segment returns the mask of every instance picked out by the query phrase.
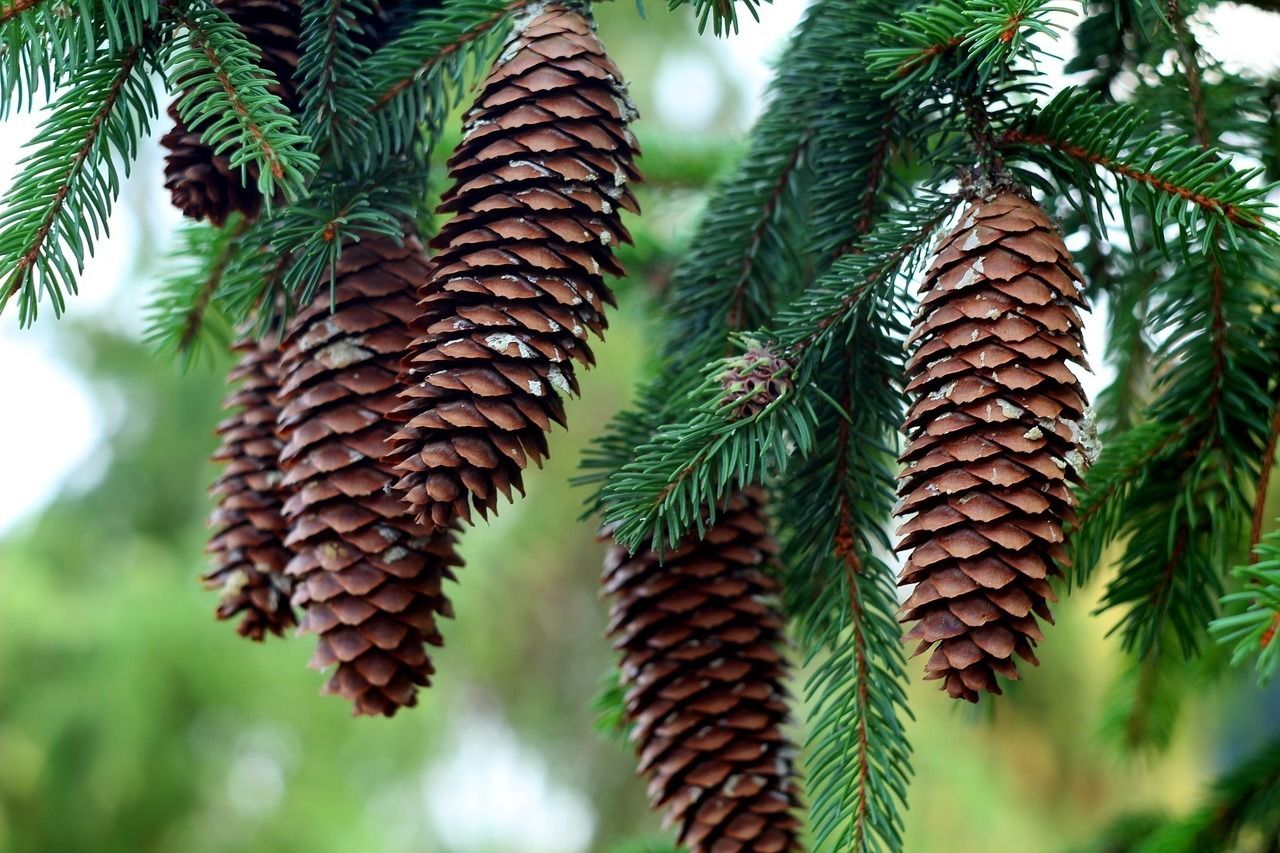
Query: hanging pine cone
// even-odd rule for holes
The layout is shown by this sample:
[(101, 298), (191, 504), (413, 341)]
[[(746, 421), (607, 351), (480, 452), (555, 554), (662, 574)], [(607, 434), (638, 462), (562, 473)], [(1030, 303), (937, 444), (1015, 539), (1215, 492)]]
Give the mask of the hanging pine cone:
[(321, 283), (315, 302), (292, 320), (284, 343), (279, 434), (285, 444), (280, 455), (285, 487), (292, 493), (284, 509), (292, 528), (285, 543), (297, 553), (286, 568), (297, 584), (293, 603), (304, 611), (300, 630), (320, 635), (313, 667), (337, 667), (325, 690), (353, 701), (356, 713), (393, 715), (399, 707), (416, 705), (417, 686), (426, 686), (434, 671), (425, 646), (442, 644), (437, 620), (453, 615), (442, 585), (461, 564), (454, 550), (455, 531), (450, 528), (435, 532), (413, 521), (400, 499), (388, 491), (395, 478), (390, 466), (379, 459), (392, 429), (386, 417), (396, 404), (398, 362), (410, 339), (409, 321), (416, 312), (413, 287), (427, 275), (428, 261), (418, 240), (408, 236), (403, 247), (386, 237), (372, 236), (345, 248), (338, 265), (332, 312), (328, 283)]
[[(231, 165), (227, 154), (218, 154), (201, 140), (200, 128), (191, 129), (180, 119), (175, 102), (168, 110), (175, 127), (160, 140), (166, 150), (165, 187), (170, 191), (172, 202), (186, 217), (198, 220), (205, 219), (220, 228), (234, 212), (253, 220), (260, 213), (262, 202), (255, 171), (250, 168), (243, 174)], [(269, 87), (292, 112), (298, 109), (298, 96), (294, 76), (298, 63), (301, 8), (297, 0), (215, 0), (214, 5), (226, 13), (240, 28), (247, 39), (260, 49), (262, 67), (277, 81)]]
[(626, 689), (626, 711), (640, 759), (639, 770), (649, 776), (648, 794), (655, 808), (666, 807), (667, 822), (678, 825), (679, 841), (693, 853), (775, 853), (797, 849), (798, 819), (792, 811), (799, 802), (790, 763), (795, 750), (781, 731), (788, 714), (781, 616), (770, 602), (777, 585), (763, 570), (777, 550), (769, 533), (762, 489), (751, 487), (732, 496), (702, 540), (690, 539), (665, 554), (663, 562), (648, 548), (632, 556), (617, 545), (607, 555), (602, 585), (611, 602), (609, 631), (623, 655), (621, 670)]
[(216, 529), (207, 550), (213, 555), (214, 567), (203, 579), (207, 586), (221, 591), (222, 597), (216, 613), (220, 620), (243, 614), (237, 630), (242, 635), (261, 642), (266, 631), (278, 635), (297, 622), (290, 604), (291, 584), (284, 571), (290, 555), (283, 543), (286, 525), (282, 515), (278, 458), (281, 445), (274, 434), (278, 410), (278, 353), (274, 347), (243, 339), (233, 348), (243, 356), (228, 378), (239, 386), (224, 402), (224, 408), (239, 410), (217, 427), (222, 442), (212, 459), (227, 465), (211, 489), (217, 503), (208, 523)]
[(899, 582), (917, 586), (904, 606), (903, 621), (917, 621), (906, 637), (920, 641), (917, 654), (937, 644), (926, 666), (927, 678), (940, 679), (950, 696), (977, 702), (978, 691), (1001, 692), (994, 675), (1017, 679), (1014, 653), (1035, 665), (1034, 644), (1043, 638), (1035, 615), (1052, 622), (1047, 602), (1054, 599), (1048, 578), (1061, 576), (1063, 527), (1072, 517), (1073, 498), (1066, 481), (1077, 478), (1087, 461), (1086, 400), (1067, 360), (1084, 364), (1079, 307), (1085, 307), (1076, 283), (1082, 280), (1054, 224), (1033, 202), (1007, 192), (968, 207), (959, 226), (942, 241), (921, 289), (924, 299), (910, 339), (917, 347), (907, 366), (911, 403), (905, 427), (908, 438), (898, 514), (913, 516), (900, 527), (900, 548), (912, 550)]
[(589, 332), (602, 334), (604, 304), (614, 302), (602, 274), (623, 274), (612, 254), (613, 244), (630, 238), (619, 219), (619, 208), (638, 210), (625, 182), (638, 176), (631, 162), (637, 147), (626, 126), (634, 113), (619, 74), (583, 14), (552, 2), (515, 30), (467, 117), (463, 142), (450, 162), (455, 184), (443, 199), (442, 212), (458, 212), (431, 244), (439, 249), (433, 273), (421, 291), (422, 314), (415, 325), (420, 334), (405, 360), (404, 403), (398, 415), (404, 422), (391, 456), (403, 477), (398, 485), (420, 521), (441, 527), (456, 517), (470, 520), (472, 506), (483, 515), (496, 508), (499, 493), (510, 499), (512, 487), (522, 489), (522, 470), (531, 459), (540, 464), (547, 454), (546, 433), (552, 421), (565, 423), (561, 394), (578, 392), (571, 360), (590, 366), (593, 359), (586, 341)]

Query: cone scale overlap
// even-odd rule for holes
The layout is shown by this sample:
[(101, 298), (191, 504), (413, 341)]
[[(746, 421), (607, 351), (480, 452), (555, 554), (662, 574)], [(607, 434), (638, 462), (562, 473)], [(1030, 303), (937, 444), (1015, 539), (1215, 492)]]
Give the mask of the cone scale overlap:
[(212, 458), (226, 466), (211, 488), (216, 504), (208, 522), (215, 530), (208, 547), (215, 566), (202, 578), (209, 588), (219, 590), (222, 597), (216, 612), (220, 620), (243, 614), (237, 629), (241, 635), (261, 641), (267, 632), (279, 635), (297, 622), (290, 604), (291, 584), (284, 571), (291, 555), (284, 545), (286, 523), (283, 517), (278, 460), (281, 444), (274, 433), (278, 410), (278, 352), (271, 346), (243, 339), (233, 347), (242, 356), (228, 378), (239, 386), (224, 400), (224, 408), (238, 410), (217, 427), (222, 442)]
[(522, 471), (531, 461), (540, 464), (548, 452), (545, 434), (553, 422), (564, 424), (562, 395), (578, 393), (573, 361), (588, 367), (594, 360), (586, 338), (605, 329), (604, 306), (615, 301), (602, 276), (623, 274), (613, 256), (613, 245), (630, 239), (620, 220), (620, 209), (638, 210), (626, 183), (638, 177), (631, 160), (637, 148), (626, 124), (634, 114), (618, 69), (609, 61), (588, 17), (557, 2), (537, 6), (516, 27), (466, 118), (463, 140), (450, 162), (454, 185), (445, 196), (440, 211), (455, 214), (432, 243), (438, 250), (432, 275), (421, 290), (419, 334), (405, 360), (405, 388), (393, 458), (402, 476), (398, 487), (421, 521), (438, 527), (496, 509), (498, 498), (522, 489)]
[(1083, 391), (1067, 362), (1085, 364), (1079, 308), (1085, 307), (1077, 284), (1082, 280), (1054, 224), (1035, 203), (1008, 192), (971, 204), (957, 227), (942, 240), (921, 288), (922, 302), (909, 343), (915, 347), (907, 366), (909, 405), (898, 514), (908, 517), (899, 530), (900, 548), (911, 551), (899, 582), (917, 585), (903, 608), (903, 620), (915, 623), (906, 638), (919, 641), (917, 653), (934, 648), (925, 666), (926, 678), (940, 679), (950, 696), (976, 702), (981, 691), (1000, 693), (995, 675), (1017, 679), (1015, 656), (1036, 664), (1033, 647), (1043, 636), (1036, 617), (1050, 621), (1051, 579), (1062, 574), (1064, 524), (1072, 519), (1073, 498), (1069, 486), (1087, 464), (1088, 418)]
[(790, 761), (795, 751), (781, 729), (788, 716), (782, 634), (783, 617), (771, 602), (778, 588), (765, 571), (777, 549), (768, 529), (762, 490), (753, 487), (733, 495), (701, 540), (691, 539), (665, 554), (664, 562), (646, 548), (631, 556), (620, 545), (609, 549), (602, 583), (611, 603), (609, 632), (622, 656), (621, 671), (626, 690), (626, 712), (652, 803), (678, 828), (679, 841), (693, 853), (778, 853), (797, 849), (798, 797)]
[(419, 242), (407, 237), (403, 247), (380, 235), (346, 247), (339, 263), (332, 312), (328, 283), (321, 283), (316, 301), (292, 320), (284, 344), (279, 430), (284, 484), (292, 493), (284, 508), (291, 527), (287, 543), (297, 553), (286, 569), (297, 585), (293, 603), (304, 610), (300, 630), (319, 635), (314, 667), (335, 669), (325, 691), (349, 698), (358, 714), (392, 716), (399, 707), (415, 705), (417, 688), (428, 684), (434, 671), (425, 647), (442, 643), (438, 622), (452, 613), (442, 585), (461, 564), (454, 550), (455, 530), (433, 531), (414, 521), (390, 487), (395, 480), (390, 466), (381, 459), (393, 427), (387, 417), (396, 404), (398, 362), (411, 337), (408, 324), (415, 312), (414, 287), (426, 276), (429, 263)]
[[(220, 228), (232, 214), (238, 213), (252, 220), (260, 213), (263, 199), (257, 187), (257, 176), (251, 168), (244, 173), (232, 166), (226, 153), (219, 154), (202, 140), (199, 130), (188, 128), (179, 116), (175, 102), (167, 110), (175, 125), (160, 141), (166, 150), (165, 187), (170, 191), (172, 203), (189, 218), (208, 221)], [(261, 66), (276, 79), (270, 88), (291, 111), (298, 110), (298, 94), (293, 77), (298, 65), (299, 37), (302, 11), (298, 0), (215, 0), (214, 5), (226, 13), (240, 28), (245, 37), (261, 51)]]

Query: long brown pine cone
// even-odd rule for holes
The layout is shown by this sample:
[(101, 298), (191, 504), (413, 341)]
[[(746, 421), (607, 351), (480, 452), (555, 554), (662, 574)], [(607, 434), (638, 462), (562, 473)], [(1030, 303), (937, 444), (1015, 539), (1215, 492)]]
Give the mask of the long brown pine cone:
[[(160, 140), (166, 150), (165, 187), (170, 191), (172, 202), (187, 218), (208, 220), (220, 228), (234, 212), (253, 220), (261, 212), (262, 198), (257, 186), (257, 175), (249, 168), (244, 174), (232, 167), (227, 154), (218, 154), (201, 139), (199, 128), (189, 129), (179, 116), (175, 102), (167, 109), (175, 127)], [(214, 4), (236, 22), (247, 39), (260, 49), (262, 66), (277, 80), (270, 88), (294, 112), (300, 107), (294, 76), (298, 63), (302, 11), (298, 0), (214, 0)]]
[(1036, 616), (1052, 622), (1048, 602), (1055, 599), (1048, 579), (1062, 575), (1064, 524), (1073, 518), (1073, 497), (1067, 482), (1078, 478), (1091, 451), (1084, 393), (1066, 362), (1084, 363), (1079, 307), (1086, 307), (1076, 283), (1082, 280), (1056, 227), (1037, 204), (1005, 191), (968, 207), (959, 225), (942, 240), (922, 286), (923, 300), (910, 341), (917, 347), (907, 366), (911, 403), (904, 429), (908, 438), (900, 484), (899, 516), (911, 516), (900, 528), (900, 549), (911, 549), (899, 583), (917, 585), (904, 606), (903, 620), (916, 622), (906, 638), (919, 641), (917, 653), (935, 647), (926, 665), (926, 678), (940, 679), (950, 696), (976, 702), (980, 691), (1001, 693), (995, 675), (1018, 679), (1014, 655), (1036, 664), (1033, 646), (1043, 638)]
[(278, 458), (281, 445), (274, 432), (278, 413), (278, 352), (275, 347), (246, 339), (238, 342), (233, 349), (242, 355), (228, 380), (239, 385), (224, 401), (224, 408), (238, 410), (217, 427), (222, 442), (212, 458), (226, 466), (211, 488), (216, 504), (208, 522), (215, 530), (207, 549), (213, 556), (213, 568), (202, 577), (207, 587), (222, 592), (216, 617), (226, 620), (244, 614), (236, 630), (242, 635), (260, 642), (267, 631), (277, 635), (297, 623), (290, 602), (292, 581), (283, 573), (291, 554), (283, 543), (286, 525), (282, 512)]
[(420, 243), (410, 235), (401, 247), (387, 237), (372, 236), (345, 248), (338, 265), (332, 312), (328, 283), (321, 283), (315, 302), (292, 320), (284, 344), (279, 434), (285, 444), (280, 455), (285, 487), (293, 492), (284, 507), (291, 527), (286, 543), (297, 553), (286, 568), (297, 584), (293, 603), (304, 611), (300, 630), (320, 635), (312, 666), (322, 669), (337, 666), (324, 691), (351, 699), (357, 714), (392, 716), (399, 707), (416, 705), (417, 686), (427, 686), (434, 671), (425, 646), (442, 644), (438, 620), (453, 615), (442, 586), (462, 564), (455, 551), (455, 529), (436, 531), (414, 521), (398, 497), (389, 492), (395, 475), (381, 457), (393, 427), (386, 417), (396, 404), (398, 364), (411, 336), (408, 325), (415, 312), (414, 287), (425, 277), (429, 262)]
[(752, 486), (733, 495), (701, 540), (690, 538), (660, 558), (646, 547), (630, 557), (624, 547), (612, 546), (606, 558), (602, 585), (611, 602), (609, 632), (622, 655), (621, 671), (626, 690), (626, 712), (654, 808), (666, 808), (666, 822), (678, 825), (678, 841), (694, 853), (776, 853), (798, 849), (798, 792), (791, 765), (795, 749), (781, 730), (788, 716), (781, 616), (771, 601), (778, 587), (765, 570), (776, 554), (776, 544), (769, 532), (763, 490)]
[(586, 338), (605, 329), (604, 304), (614, 302), (602, 274), (623, 274), (612, 254), (614, 244), (630, 239), (619, 218), (619, 208), (638, 210), (625, 183), (638, 177), (631, 160), (637, 148), (626, 126), (633, 114), (617, 67), (607, 58), (588, 17), (552, 2), (517, 27), (467, 116), (464, 137), (450, 164), (455, 185), (444, 197), (441, 212), (457, 212), (431, 244), (439, 249), (433, 274), (420, 292), (423, 313), (414, 326), (421, 333), (406, 356), (403, 403), (397, 415), (406, 425), (396, 435), (391, 457), (403, 477), (397, 485), (420, 521), (441, 527), (454, 518), (471, 519), (472, 506), (484, 516), (522, 484), (522, 471), (531, 459), (540, 464), (548, 453), (545, 434), (552, 421), (565, 424), (561, 394), (578, 392), (572, 360), (588, 366), (594, 361)]

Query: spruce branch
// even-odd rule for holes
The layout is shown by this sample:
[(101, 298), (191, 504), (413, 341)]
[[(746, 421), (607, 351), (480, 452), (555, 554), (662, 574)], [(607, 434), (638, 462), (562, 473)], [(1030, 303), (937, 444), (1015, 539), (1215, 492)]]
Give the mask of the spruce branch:
[(1099, 736), (1125, 754), (1147, 751), (1158, 753), (1166, 749), (1173, 738), (1193, 674), (1190, 661), (1162, 646), (1160, 652), (1126, 660), (1124, 668), (1109, 687), (1103, 701), (1103, 711), (1099, 726)]
[(875, 555), (889, 547), (884, 532), (893, 502), (892, 426), (901, 414), (902, 400), (895, 387), (902, 364), (896, 333), (903, 331), (872, 316), (862, 324), (848, 351), (833, 351), (819, 366), (823, 386), (837, 395), (818, 405), (818, 442), (809, 458), (797, 462), (782, 490), (780, 517), (788, 534), (784, 546), (786, 604), (797, 621), (797, 638), (811, 672), (805, 688), (810, 723), (806, 759), (814, 849), (868, 851), (901, 849), (902, 815), (911, 769), (903, 722), (911, 717), (903, 687), (905, 677), (893, 570)]
[(880, 26), (880, 46), (868, 52), (868, 70), (875, 78), (890, 84), (889, 93), (922, 88), (935, 82), (952, 81), (973, 71), (978, 78), (966, 86), (971, 91), (981, 90), (993, 75), (1007, 74), (1019, 58), (1033, 63), (1048, 54), (1030, 38), (1037, 33), (1057, 39), (1062, 27), (1052, 21), (1052, 15), (1072, 11), (1043, 0), (983, 0), (962, 3), (955, 0), (941, 1), (904, 12), (896, 22)]
[[(1134, 106), (1105, 104), (1094, 92), (1067, 89), (1039, 110), (1027, 110), (1018, 126), (1007, 129), (998, 140), (1011, 157), (1024, 157), (1045, 167), (1065, 185), (1081, 187), (1101, 205), (1107, 189), (1094, 170), (1098, 168), (1127, 180), (1119, 186), (1124, 222), (1132, 234), (1131, 204), (1138, 202), (1156, 222), (1175, 221), (1184, 233), (1193, 233), (1201, 215), (1223, 220), (1227, 240), (1234, 246), (1238, 228), (1260, 240), (1277, 241), (1270, 224), (1275, 220), (1266, 199), (1270, 188), (1256, 183), (1262, 169), (1236, 170), (1214, 149), (1203, 150), (1185, 145), (1181, 139), (1155, 131), (1146, 131), (1151, 119)], [(1164, 247), (1159, 229), (1154, 234)]]
[(1231, 664), (1236, 666), (1253, 658), (1259, 685), (1266, 684), (1280, 668), (1280, 643), (1275, 642), (1277, 632), (1280, 628), (1280, 529), (1276, 529), (1261, 538), (1251, 551), (1249, 562), (1234, 569), (1232, 573), (1242, 588), (1222, 597), (1221, 606), (1224, 614), (1210, 625), (1210, 631), (1221, 645), (1232, 647)]
[(726, 36), (737, 33), (739, 29), (738, 6), (742, 5), (755, 21), (759, 21), (758, 7), (773, 0), (668, 0), (668, 9), (673, 11), (684, 6), (692, 5), (700, 34), (704, 33), (710, 21), (713, 33), (717, 36)]
[[(691, 413), (683, 421), (661, 425), (646, 442), (635, 448), (633, 459), (607, 478), (600, 493), (607, 522), (617, 542), (633, 550), (649, 539), (657, 552), (674, 546), (693, 528), (700, 537), (716, 517), (715, 509), (731, 493), (744, 486), (762, 482), (783, 470), (794, 453), (803, 456), (814, 442), (812, 405), (807, 399), (792, 400), (791, 375), (785, 374), (780, 394), (755, 414), (741, 417), (741, 398), (725, 392), (725, 374), (743, 368), (740, 359), (727, 358), (713, 363), (704, 370), (704, 380), (673, 408)], [(790, 364), (777, 369), (790, 371)]]
[(379, 235), (398, 241), (403, 237), (403, 222), (413, 220), (427, 191), (428, 167), (422, 160), (397, 160), (371, 172), (353, 175), (323, 171), (317, 177), (313, 193), (282, 210), (263, 226), (252, 230), (244, 239), (247, 253), (233, 263), (221, 291), (237, 325), (247, 324), (264, 332), (288, 313), (289, 306), (310, 304), (321, 287), (333, 287), (337, 265), (345, 247), (361, 238)]
[(1238, 840), (1250, 837), (1270, 843), (1280, 835), (1280, 741), (1273, 740), (1262, 745), (1252, 756), (1217, 780), (1200, 806), (1189, 816), (1154, 833), (1137, 849), (1139, 853), (1197, 853), (1201, 851), (1223, 851), (1239, 849)]
[(361, 38), (361, 21), (374, 14), (369, 0), (326, 0), (322, 3), (307, 6), (302, 19), (298, 76), (302, 105), (301, 130), (310, 139), (313, 151), (329, 150), (335, 158), (341, 159), (363, 143), (346, 117), (365, 114), (373, 107), (371, 85), (365, 67), (371, 51)]
[(278, 97), (269, 88), (272, 78), (259, 66), (260, 51), (244, 37), (236, 23), (218, 8), (186, 0), (165, 8), (173, 21), (187, 31), (186, 39), (171, 38), (166, 49), (166, 64), (171, 80), (180, 83), (182, 91), (175, 105), (185, 125), (200, 132), (204, 141), (218, 153), (228, 155), (231, 166), (246, 175), (256, 171), (257, 186), (268, 209), (281, 193), (289, 201), (300, 196), (318, 161), (315, 155), (307, 150), (308, 139), (299, 132), (298, 123)]
[(40, 91), (49, 94), (78, 70), (106, 55), (122, 54), (132, 47), (143, 45), (148, 30), (158, 21), (159, 0), (6, 0), (0, 3), (0, 94), (0, 118), (4, 118), (14, 109), (29, 109)]
[(99, 233), (106, 230), (106, 220), (120, 184), (120, 170), (127, 174), (151, 118), (157, 114), (157, 105), (147, 76), (144, 48), (135, 45), (121, 54), (102, 57), (71, 75), (72, 88), (47, 107), (47, 115), (30, 145), (36, 149), (22, 163), (22, 170), (0, 204), (0, 311), (17, 296), (20, 324), (26, 326), (35, 320), (40, 299), (47, 295), (57, 316), (65, 310), (66, 292), (77, 292), (76, 278)]
[(183, 229), (170, 259), (178, 268), (162, 285), (145, 310), (146, 331), (143, 339), (160, 354), (178, 357), (185, 370), (208, 354), (219, 351), (229, 345), (231, 328), (216, 300), (228, 269), (239, 247), (239, 241), (249, 228), (249, 222), (241, 216), (220, 229), (205, 223), (189, 223)]
[(371, 102), (366, 113), (350, 117), (349, 137), (361, 140), (362, 147), (351, 154), (363, 153), (366, 165), (381, 162), (386, 156), (402, 153), (417, 141), (420, 126), (426, 126), (429, 143), (439, 135), (446, 119), (472, 75), (478, 73), (506, 35), (511, 15), (530, 5), (533, 0), (447, 0), (442, 6), (424, 8), (389, 42), (373, 54), (365, 63)]
[(876, 310), (901, 279), (909, 278), (922, 260), (932, 237), (954, 212), (957, 201), (952, 195), (921, 191), (909, 206), (887, 212), (878, 223), (876, 229), (855, 243), (852, 251), (832, 264), (829, 270), (780, 312), (769, 332), (779, 349), (795, 360), (802, 376), (813, 358), (821, 358), (830, 347), (848, 342), (855, 326), (853, 321), (867, 312)]

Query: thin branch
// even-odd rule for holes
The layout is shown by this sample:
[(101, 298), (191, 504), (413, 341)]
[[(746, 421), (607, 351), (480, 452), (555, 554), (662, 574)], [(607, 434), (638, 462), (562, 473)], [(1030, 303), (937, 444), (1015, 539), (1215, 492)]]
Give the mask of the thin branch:
[(119, 71), (101, 104), (86, 128), (83, 142), (71, 159), (66, 175), (55, 194), (29, 248), (18, 261), (10, 279), (7, 297), (11, 297), (21, 290), (30, 271), (39, 259), (54, 224), (65, 203), (77, 177), (83, 168), (99, 137), (103, 124), (111, 114), (140, 56), (141, 46), (133, 46), (123, 55)]
[(501, 23), (509, 14), (530, 4), (533, 0), (512, 0), (499, 11), (436, 53), (423, 57), (412, 74), (404, 76), (378, 96), (370, 108), (370, 113), (377, 113), (393, 100), (396, 96), (409, 87), (425, 73), (457, 52), (470, 43), (479, 39)]
[(0, 9), (0, 25), (16, 17), (26, 11), (50, 0), (15, 0), (11, 4)]
[(199, 48), (215, 71), (216, 77), (232, 108), (243, 121), (243, 125), (252, 137), (272, 175), (280, 181), (284, 178), (285, 171), (276, 151), (266, 139), (262, 129), (251, 119), (249, 111), (240, 95), (239, 91), (232, 83), (219, 55), (210, 43), (206, 32), (197, 20), (176, 6), (171, 6), (170, 11), (176, 21), (186, 27)]
[(1034, 145), (1051, 149), (1141, 183), (1180, 197), (1200, 207), (1223, 215), (1233, 223), (1249, 229), (1260, 229), (1263, 224), (1262, 219), (1256, 215), (1240, 209), (1237, 205), (1224, 203), (1149, 173), (1131, 167), (1090, 151), (1078, 145), (1054, 138), (1042, 133), (1028, 133), (1017, 130), (1009, 130), (998, 139), (998, 145)]
[(1270, 477), (1274, 468), (1277, 445), (1280, 441), (1280, 402), (1274, 411), (1262, 456), (1260, 471), (1257, 482), (1251, 524), (1248, 565), (1255, 565), (1260, 557), (1257, 547), (1262, 537), (1265, 523), (1265, 506), (1269, 490)]
[(766, 231), (776, 209), (781, 202), (792, 176), (800, 164), (814, 131), (811, 124), (796, 144), (788, 161), (780, 171), (766, 202), (762, 207), (748, 242), (748, 247), (742, 259), (738, 278), (730, 294), (729, 309), (726, 315), (726, 323), (730, 331), (738, 331), (743, 321), (746, 288)]
[(231, 238), (216, 257), (196, 298), (186, 316), (178, 343), (178, 352), (185, 353), (190, 351), (205, 324), (205, 317), (211, 304), (238, 249), (237, 239), (249, 229), (249, 221), (242, 216), (236, 223)]

